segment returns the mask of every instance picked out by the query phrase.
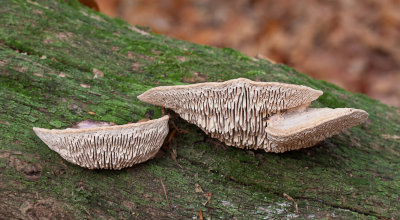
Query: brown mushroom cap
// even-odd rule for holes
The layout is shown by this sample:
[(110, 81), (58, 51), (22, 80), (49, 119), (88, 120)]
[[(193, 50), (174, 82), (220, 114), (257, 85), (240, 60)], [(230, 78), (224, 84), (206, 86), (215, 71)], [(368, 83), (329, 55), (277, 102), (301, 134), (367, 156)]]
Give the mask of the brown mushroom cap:
[(259, 149), (257, 148), (270, 149), (270, 144), (266, 132), (267, 121), (270, 116), (279, 112), (299, 108), (305, 108), (314, 100), (321, 96), (323, 91), (315, 90), (305, 86), (288, 84), (275, 82), (256, 82), (242, 78), (219, 83), (212, 82), (189, 85), (156, 87), (147, 91), (138, 97), (141, 101), (171, 109), (176, 112), (184, 119), (198, 126), (205, 132), (213, 137), (229, 145), (244, 148)]
[(56, 129), (32, 128), (38, 137), (51, 149), (57, 152), (62, 157), (68, 161), (77, 165), (91, 169), (112, 169), (117, 170), (140, 163), (152, 158), (158, 151), (168, 133), (168, 122), (169, 116), (165, 116), (161, 118), (144, 122), (121, 125), (78, 129), (66, 129), (62, 130)]
[(273, 115), (268, 121), (268, 126), (266, 130), (268, 137), (272, 144), (270, 151), (277, 152), (282, 152), (309, 147), (348, 128), (355, 126), (365, 121), (368, 117), (368, 113), (362, 110), (357, 109), (345, 108), (329, 109), (331, 108), (322, 108), (318, 109), (308, 109), (303, 112), (295, 112), (285, 113), (281, 115)]

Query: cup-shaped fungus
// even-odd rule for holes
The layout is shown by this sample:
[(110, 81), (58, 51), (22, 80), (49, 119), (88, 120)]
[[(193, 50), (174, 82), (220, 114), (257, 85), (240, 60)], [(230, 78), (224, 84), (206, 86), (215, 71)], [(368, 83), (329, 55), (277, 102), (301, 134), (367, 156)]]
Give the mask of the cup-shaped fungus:
[(32, 128), (38, 137), (51, 149), (56, 152), (67, 161), (89, 169), (112, 169), (117, 170), (131, 166), (135, 164), (144, 162), (154, 157), (162, 145), (169, 131), (168, 124), (169, 115), (161, 118), (144, 122), (121, 125), (110, 126), (100, 125), (97, 127), (87, 126), (64, 130), (56, 129)]

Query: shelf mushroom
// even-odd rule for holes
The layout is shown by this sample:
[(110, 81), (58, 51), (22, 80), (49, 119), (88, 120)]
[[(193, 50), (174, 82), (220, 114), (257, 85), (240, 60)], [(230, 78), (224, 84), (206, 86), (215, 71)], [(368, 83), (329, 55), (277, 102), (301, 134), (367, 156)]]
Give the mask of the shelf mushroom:
[(32, 128), (37, 136), (52, 150), (56, 152), (67, 161), (89, 169), (108, 169), (119, 170), (148, 160), (154, 157), (162, 145), (169, 131), (168, 124), (169, 115), (161, 118), (144, 122), (121, 125), (110, 126), (106, 124), (98, 124), (94, 127), (85, 125), (81, 128), (64, 129), (64, 130), (56, 129)]
[(311, 102), (319, 97), (324, 92), (304, 86), (273, 82), (256, 82), (243, 78), (239, 78), (220, 83), (212, 82), (178, 86), (164, 86), (153, 88), (138, 96), (141, 101), (171, 109), (177, 113), (184, 119), (198, 126), (206, 133), (230, 146), (249, 149), (263, 149), (268, 152), (283, 152), (312, 146), (326, 138), (338, 133), (342, 130), (356, 125), (366, 120), (368, 115), (365, 111), (353, 109), (307, 109)]
[(357, 109), (345, 108), (329, 109), (331, 108), (311, 108), (301, 112), (293, 112), (272, 116), (268, 121), (268, 126), (266, 129), (268, 139), (272, 142), (274, 146), (271, 150), (275, 152), (282, 152), (304, 148), (312, 146), (327, 138), (337, 134), (346, 129), (357, 125), (367, 119), (368, 115), (365, 111)]

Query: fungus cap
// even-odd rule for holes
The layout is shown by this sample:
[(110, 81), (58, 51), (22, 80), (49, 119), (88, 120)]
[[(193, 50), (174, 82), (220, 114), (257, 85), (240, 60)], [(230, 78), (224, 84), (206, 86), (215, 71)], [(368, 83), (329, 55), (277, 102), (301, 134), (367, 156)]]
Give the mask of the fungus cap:
[(240, 148), (261, 149), (272, 152), (271, 143), (267, 138), (266, 128), (268, 118), (277, 113), (301, 108), (304, 109), (314, 100), (322, 95), (322, 91), (316, 90), (305, 86), (288, 84), (275, 82), (256, 82), (242, 78), (219, 83), (213, 82), (179, 86), (165, 86), (153, 88), (147, 91), (137, 98), (141, 101), (171, 109), (176, 112), (184, 119), (198, 126), (206, 133), (230, 146), (235, 146)]
[(267, 138), (272, 142), (274, 146), (273, 148), (275, 152), (282, 152), (310, 147), (327, 138), (337, 134), (346, 129), (357, 125), (367, 120), (368, 116), (368, 113), (362, 110), (349, 108), (339, 108), (335, 109), (325, 108), (321, 108), (315, 109), (311, 108), (303, 112), (295, 112), (285, 113), (281, 115), (273, 115), (268, 121), (268, 126), (266, 129), (268, 136)]
[(161, 118), (144, 122), (121, 125), (74, 129), (47, 129), (34, 127), (33, 129), (37, 136), (51, 149), (59, 154), (66, 160), (74, 164), (91, 169), (112, 169), (117, 170), (143, 162), (153, 158), (160, 148), (169, 130), (168, 125), (169, 116), (165, 116)]
[[(241, 103), (234, 103), (237, 104), (249, 105), (242, 107), (247, 108), (253, 107), (250, 104), (258, 104), (258, 108), (264, 107), (269, 114), (278, 113), (276, 112), (307, 106), (324, 93), (320, 90), (316, 90), (306, 86), (289, 84), (277, 82), (257, 82), (243, 78), (239, 78), (221, 82), (209, 82), (186, 85), (170, 86), (162, 86), (153, 88), (138, 96), (137, 98), (142, 101), (151, 104), (171, 109), (179, 113), (179, 111), (205, 109), (201, 107), (208, 107), (202, 104), (206, 101), (212, 105), (211, 101), (215, 102), (220, 101), (249, 101)], [(216, 106), (214, 107), (226, 108), (230, 106)], [(224, 98), (228, 99), (220, 100)], [(213, 106), (208, 106), (212, 108)]]

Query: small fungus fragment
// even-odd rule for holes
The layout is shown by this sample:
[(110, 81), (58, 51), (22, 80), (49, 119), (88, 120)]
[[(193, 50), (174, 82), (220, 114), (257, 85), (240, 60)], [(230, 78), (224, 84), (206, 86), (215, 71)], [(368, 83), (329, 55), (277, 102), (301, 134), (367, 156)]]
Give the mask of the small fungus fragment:
[(104, 123), (97, 124), (98, 126), (92, 127), (93, 123), (85, 122), (79, 124), (78, 128), (66, 129), (62, 130), (56, 129), (52, 130), (34, 127), (33, 130), (42, 141), (66, 160), (74, 164), (91, 169), (110, 169), (119, 170), (148, 160), (154, 157), (162, 145), (168, 133), (168, 122), (169, 116), (165, 116), (157, 119), (139, 123), (111, 126)]
[(206, 133), (230, 146), (249, 149), (263, 149), (268, 152), (283, 152), (312, 146), (318, 142), (339, 132), (344, 129), (354, 126), (366, 120), (368, 115), (365, 111), (353, 109), (328, 109), (306, 110), (312, 101), (317, 99), (324, 92), (304, 86), (273, 82), (255, 82), (247, 79), (239, 78), (220, 83), (213, 82), (179, 86), (163, 86), (150, 89), (138, 97), (141, 101), (171, 109), (176, 112), (184, 119), (198, 126)]

